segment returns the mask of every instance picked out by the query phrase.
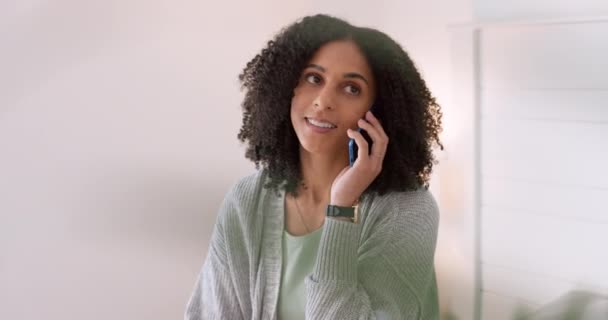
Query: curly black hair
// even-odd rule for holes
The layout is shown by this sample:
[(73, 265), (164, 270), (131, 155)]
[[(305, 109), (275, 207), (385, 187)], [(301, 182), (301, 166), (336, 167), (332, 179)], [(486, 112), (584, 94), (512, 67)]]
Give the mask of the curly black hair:
[(361, 50), (369, 64), (376, 82), (375, 114), (380, 120), (389, 140), (381, 172), (364, 193), (377, 193), (382, 195), (390, 191), (404, 191), (417, 189), (423, 186), (427, 189), (433, 165), (437, 163), (432, 152), (433, 147), (438, 146), (443, 149), (440, 139), (442, 113), (412, 60), (397, 42), (378, 30), (354, 26), (344, 20), (323, 14), (305, 17), (282, 29), (266, 47), (249, 62), (239, 76), (241, 90), (247, 89), (242, 103), (243, 113), (242, 126), (237, 138), (242, 142), (248, 142), (245, 156), (254, 162), (257, 170), (261, 163), (268, 172), (269, 182), (264, 186), (276, 190), (280, 188), (294, 194), (302, 180), (299, 155), (299, 141), (290, 120), (290, 111), (293, 92), (306, 65), (317, 49), (328, 42), (338, 40), (352, 40)]

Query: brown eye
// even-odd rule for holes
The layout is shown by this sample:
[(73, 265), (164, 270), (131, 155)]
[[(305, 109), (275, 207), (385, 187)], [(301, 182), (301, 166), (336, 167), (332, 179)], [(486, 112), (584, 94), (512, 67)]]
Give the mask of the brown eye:
[(361, 90), (356, 86), (352, 85), (349, 85), (345, 88), (352, 88), (352, 90), (346, 90), (351, 94), (356, 95), (360, 94)]
[(305, 77), (306, 81), (314, 84), (318, 84), (320, 81), (322, 79), (315, 74), (307, 74)]

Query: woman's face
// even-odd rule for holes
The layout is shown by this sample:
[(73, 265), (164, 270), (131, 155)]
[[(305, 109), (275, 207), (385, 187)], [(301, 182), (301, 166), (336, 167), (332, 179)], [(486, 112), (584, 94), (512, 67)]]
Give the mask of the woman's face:
[(348, 128), (358, 129), (357, 121), (364, 117), (365, 112), (369, 110), (375, 98), (375, 85), (371, 70), (364, 56), (354, 42), (345, 40), (329, 42), (317, 50), (302, 72), (291, 102), (291, 121), (302, 147), (310, 153), (334, 154), (339, 153), (347, 154), (348, 138), (346, 132)]

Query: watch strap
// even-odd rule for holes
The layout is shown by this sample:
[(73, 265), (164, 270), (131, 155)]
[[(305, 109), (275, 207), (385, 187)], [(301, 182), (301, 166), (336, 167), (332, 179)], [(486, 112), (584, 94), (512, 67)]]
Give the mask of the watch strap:
[(353, 223), (359, 223), (359, 201), (357, 200), (353, 206), (346, 206), (348, 207), (333, 205), (328, 205), (326, 209), (326, 216), (331, 217), (345, 217), (350, 218)]
[(328, 205), (326, 211), (326, 216), (331, 217), (347, 217), (351, 218), (354, 217), (355, 209), (354, 207), (347, 207), (332, 205)]

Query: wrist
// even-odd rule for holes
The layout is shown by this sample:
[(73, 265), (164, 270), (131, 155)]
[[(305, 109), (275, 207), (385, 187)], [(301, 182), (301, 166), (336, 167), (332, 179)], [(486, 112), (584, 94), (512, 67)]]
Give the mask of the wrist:
[(357, 198), (353, 201), (347, 200), (345, 201), (337, 200), (328, 205), (326, 211), (326, 215), (330, 218), (342, 221), (347, 221), (355, 223), (359, 223), (359, 202)]
[(340, 198), (338, 197), (334, 198), (332, 197), (329, 204), (332, 205), (346, 207), (354, 206), (357, 202), (357, 199), (352, 199)]

